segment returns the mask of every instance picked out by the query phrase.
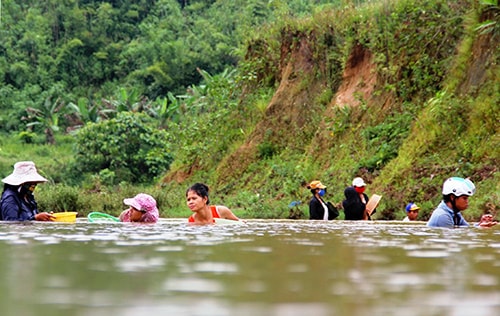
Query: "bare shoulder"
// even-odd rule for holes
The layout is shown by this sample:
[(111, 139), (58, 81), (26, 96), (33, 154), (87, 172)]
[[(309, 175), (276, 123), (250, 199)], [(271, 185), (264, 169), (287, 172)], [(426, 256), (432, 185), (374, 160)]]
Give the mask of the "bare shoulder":
[(221, 218), (236, 220), (239, 220), (227, 206), (221, 205), (217, 205), (217, 210)]

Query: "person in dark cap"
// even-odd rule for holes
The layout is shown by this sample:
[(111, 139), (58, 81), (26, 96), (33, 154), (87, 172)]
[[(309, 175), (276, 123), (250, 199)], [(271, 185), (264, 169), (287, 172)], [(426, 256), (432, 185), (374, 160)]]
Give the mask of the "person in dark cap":
[(403, 220), (404, 221), (416, 221), (417, 219), (420, 208), (417, 204), (413, 203), (409, 203), (405, 208), (407, 215)]

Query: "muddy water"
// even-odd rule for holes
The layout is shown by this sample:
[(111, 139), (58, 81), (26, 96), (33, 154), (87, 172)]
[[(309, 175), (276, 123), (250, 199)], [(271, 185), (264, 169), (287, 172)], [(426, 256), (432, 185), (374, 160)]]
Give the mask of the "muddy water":
[(0, 224), (0, 308), (2, 316), (61, 315), (123, 316), (136, 315), (239, 315), (313, 316), (334, 315), (465, 315), (500, 315), (500, 228), (482, 230), (473, 228), (452, 230), (430, 229), (421, 224), (406, 224), (395, 222), (366, 222), (250, 221), (245, 225), (225, 225), (198, 227), (186, 225), (185, 220), (165, 220), (155, 225), (135, 225), (118, 223), (98, 224), (79, 220), (76, 224), (54, 223)]

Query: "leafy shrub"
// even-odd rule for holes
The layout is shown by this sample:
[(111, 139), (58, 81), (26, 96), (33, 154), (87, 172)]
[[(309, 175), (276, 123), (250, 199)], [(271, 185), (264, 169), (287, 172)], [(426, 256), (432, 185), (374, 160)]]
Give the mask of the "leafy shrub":
[(118, 114), (116, 118), (101, 122), (88, 124), (78, 132), (76, 143), (76, 167), (83, 172), (100, 173), (108, 184), (111, 179), (115, 184), (123, 181), (130, 182), (146, 183), (168, 170), (173, 159), (170, 153), (170, 147), (166, 140), (168, 136), (167, 131), (155, 129), (151, 118), (144, 114), (140, 113), (123, 112)]
[(61, 185), (42, 185), (38, 187), (36, 192), (38, 205), (40, 211), (54, 212), (77, 211), (82, 209), (82, 205), (79, 199), (81, 192), (78, 188), (74, 187), (67, 186)]
[(28, 131), (23, 131), (19, 133), (18, 136), (21, 141), (26, 144), (30, 144), (33, 143), (36, 136), (36, 133)]
[(410, 113), (405, 113), (397, 116), (389, 117), (381, 124), (371, 127), (367, 127), (362, 133), (368, 143), (369, 149), (375, 149), (375, 154), (362, 160), (359, 166), (360, 168), (364, 167), (371, 171), (380, 169), (388, 163), (392, 159), (397, 156), (400, 147), (403, 141), (408, 135), (412, 117)]
[(274, 144), (273, 144), (269, 142), (264, 142), (258, 145), (259, 158), (264, 159), (270, 158), (272, 157), (277, 153), (277, 149)]

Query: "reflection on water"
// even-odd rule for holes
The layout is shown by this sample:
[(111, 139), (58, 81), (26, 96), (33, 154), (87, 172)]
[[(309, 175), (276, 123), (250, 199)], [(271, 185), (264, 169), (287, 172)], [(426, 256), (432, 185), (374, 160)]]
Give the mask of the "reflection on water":
[(188, 226), (184, 220), (164, 220), (154, 225), (111, 223), (102, 224), (79, 221), (75, 224), (53, 223), (0, 224), (0, 303), (3, 316), (66, 315), (98, 316), (103, 315), (125, 316), (132, 315), (271, 315), (275, 316), (330, 315), (500, 315), (500, 228), (443, 230), (427, 228), (423, 223), (412, 224), (397, 222), (347, 222), (277, 221), (251, 220), (245, 225)]

